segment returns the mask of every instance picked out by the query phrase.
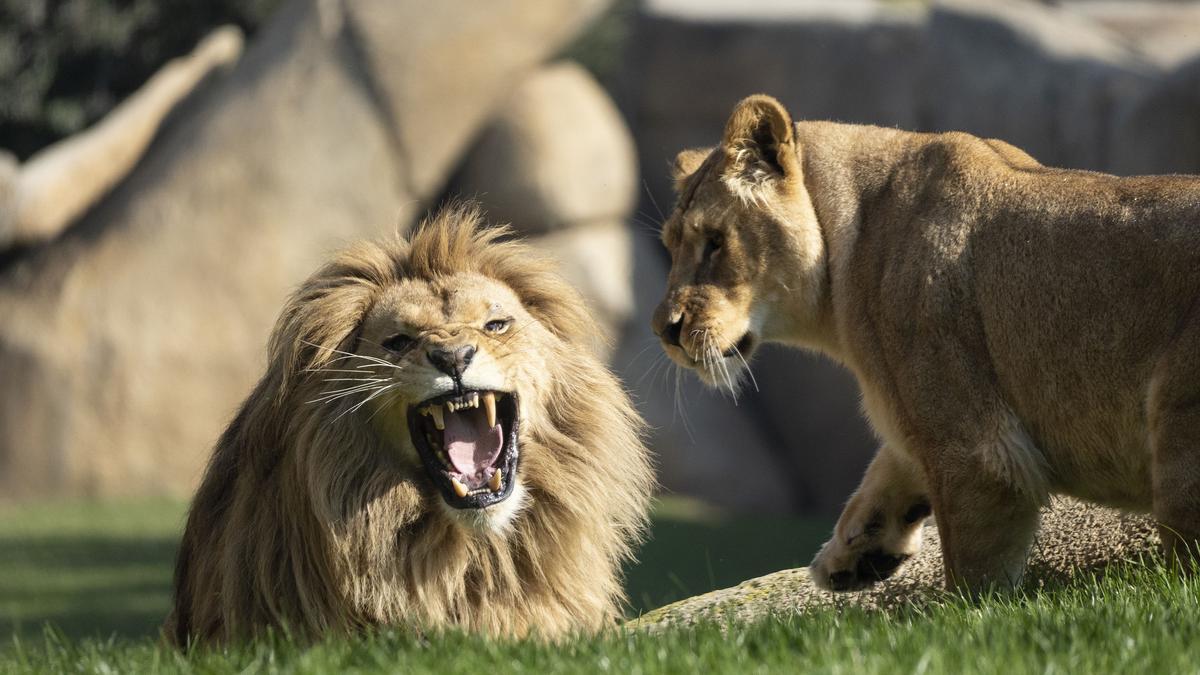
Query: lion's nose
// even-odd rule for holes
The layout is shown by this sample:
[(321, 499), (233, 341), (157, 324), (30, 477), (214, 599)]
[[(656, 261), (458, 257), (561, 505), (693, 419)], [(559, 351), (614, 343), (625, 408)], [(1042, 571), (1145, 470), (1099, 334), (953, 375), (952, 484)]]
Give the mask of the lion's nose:
[(661, 337), (666, 343), (677, 347), (681, 347), (681, 337), (683, 322), (682, 315), (678, 320), (666, 326), (662, 333)]
[(463, 345), (452, 350), (440, 347), (435, 347), (428, 350), (427, 357), (429, 361), (435, 368), (457, 380), (461, 380), (462, 375), (469, 366), (476, 352), (476, 347), (472, 345)]

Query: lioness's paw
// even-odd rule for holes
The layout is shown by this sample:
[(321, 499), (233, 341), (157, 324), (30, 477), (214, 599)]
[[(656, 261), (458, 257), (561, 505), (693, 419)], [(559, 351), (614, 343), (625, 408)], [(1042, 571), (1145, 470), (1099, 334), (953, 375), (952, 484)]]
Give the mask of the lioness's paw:
[(931, 514), (928, 503), (921, 502), (911, 506), (900, 515), (890, 516), (882, 512), (875, 512), (863, 522), (857, 522), (853, 515), (844, 515), (835, 529), (834, 537), (823, 546), (814, 559), (809, 569), (813, 582), (820, 588), (838, 592), (862, 590), (892, 576), (902, 564), (919, 551), (922, 541), (922, 522)]

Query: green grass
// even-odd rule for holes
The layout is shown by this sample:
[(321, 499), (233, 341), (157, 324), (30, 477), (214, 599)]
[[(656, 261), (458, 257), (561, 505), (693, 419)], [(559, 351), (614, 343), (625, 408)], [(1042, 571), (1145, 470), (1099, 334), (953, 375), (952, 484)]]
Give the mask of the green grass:
[(530, 672), (535, 673), (745, 673), (750, 672), (905, 673), (1196, 673), (1200, 667), (1200, 586), (1195, 579), (1184, 580), (1134, 568), (1106, 579), (1027, 597), (986, 600), (976, 604), (961, 601), (905, 612), (826, 611), (727, 628), (726, 633), (711, 625), (650, 635), (618, 633), (551, 646), (531, 641), (488, 641), (456, 633), (419, 638), (392, 631), (303, 647), (279, 638), (225, 650), (202, 651), (184, 656), (145, 640), (76, 642), (51, 636), (34, 645), (22, 643), (0, 653), (0, 672), (166, 672), (362, 673), (383, 672), (430, 673)]
[[(704, 673), (717, 672), (940, 673), (1200, 673), (1200, 580), (1179, 578), (1152, 568), (1129, 567), (1103, 578), (1036, 594), (991, 598), (978, 602), (954, 601), (890, 613), (824, 610), (801, 616), (777, 617), (750, 625), (685, 627), (654, 635), (615, 633), (550, 646), (533, 641), (492, 641), (457, 633), (419, 637), (390, 631), (302, 647), (281, 637), (223, 650), (199, 651), (186, 656), (157, 645), (152, 632), (166, 608), (171, 559), (182, 512), (181, 504), (164, 502), (152, 504), (49, 506), (0, 509), (0, 622), (0, 630), (15, 636), (0, 645), (0, 673), (249, 672), (287, 673), (360, 672), (465, 673), (522, 672)], [(657, 510), (653, 539), (643, 553), (644, 563), (630, 574), (631, 589), (640, 584), (647, 597), (684, 593), (690, 583), (702, 586), (774, 562), (753, 553), (784, 549), (784, 536), (801, 537), (818, 525), (728, 518), (671, 501)]]
[[(0, 642), (13, 633), (24, 639), (39, 639), (47, 622), (67, 638), (119, 636), (123, 638), (153, 636), (168, 608), (173, 560), (186, 509), (184, 502), (159, 500), (150, 502), (42, 504), (0, 507)], [(807, 562), (832, 526), (826, 521), (773, 517), (734, 517), (676, 497), (658, 502), (649, 538), (626, 573), (631, 616), (681, 598), (738, 583), (745, 579)]]

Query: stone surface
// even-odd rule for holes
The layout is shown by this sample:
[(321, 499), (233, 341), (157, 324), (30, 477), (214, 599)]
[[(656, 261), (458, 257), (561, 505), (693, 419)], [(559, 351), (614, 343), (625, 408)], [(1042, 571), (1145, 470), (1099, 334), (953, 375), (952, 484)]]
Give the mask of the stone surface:
[[(940, 547), (936, 528), (929, 524), (926, 530), (926, 542), (922, 550), (890, 579), (869, 590), (845, 593), (833, 593), (819, 589), (812, 583), (806, 568), (786, 570), (743, 582), (737, 586), (689, 598), (652, 611), (626, 624), (629, 629), (655, 631), (668, 627), (706, 622), (751, 621), (771, 615), (800, 613), (817, 608), (855, 606), (876, 609), (888, 609), (905, 605), (935, 602), (945, 594)], [(1056, 499), (1043, 515), (1042, 528), (1030, 558), (1024, 585), (1033, 588), (1099, 572), (1109, 565), (1155, 555), (1159, 541), (1152, 521), (1149, 517), (1130, 515), (1068, 499)]]
[(392, 121), (392, 134), (409, 164), (407, 183), (412, 191), (423, 196), (440, 186), (471, 140), (471, 134), (446, 136), (446, 128), (475, 130), (488, 118), (498, 103), (528, 74), (530, 67), (549, 57), (608, 4), (608, 0), (507, 0), (500, 2), (469, 0), (440, 0), (436, 2), (381, 0), (354, 0), (345, 4), (353, 31), (367, 47), (354, 57), (372, 75), (367, 82), (383, 114)]
[(631, 282), (633, 271), (633, 236), (624, 219), (590, 221), (565, 229), (557, 230), (529, 240), (555, 258), (563, 275), (581, 292), (606, 332), (601, 356), (607, 361), (611, 354), (610, 346), (633, 314), (633, 291)]
[(128, 179), (57, 241), (0, 260), (0, 494), (9, 499), (33, 495), (123, 495), (191, 491), (218, 433), (263, 368), (266, 337), (287, 293), (334, 249), (354, 238), (378, 236), (408, 222), (422, 200), (434, 198), (451, 165), (506, 90), (553, 52), (598, 9), (596, 0), (499, 0), (479, 12), (466, 12), (467, 0), (437, 3), (349, 0), (343, 3), (292, 0), (258, 33), (232, 74), (200, 90), (166, 126)]
[(480, 199), (493, 219), (512, 223), (528, 234), (594, 221), (625, 220), (630, 214), (636, 199), (637, 181), (636, 157), (632, 137), (614, 103), (594, 79), (578, 63), (562, 62), (540, 70), (521, 84), (501, 105), (472, 149), (452, 184), (454, 192)]
[(1143, 95), (1122, 108), (1116, 117), (1110, 171), (1120, 174), (1200, 173), (1200, 56), (1181, 65), (1159, 80)]
[(7, 182), (8, 189), (0, 189), (0, 251), (15, 245), (28, 245), (53, 239), (94, 205), (131, 171), (152, 141), (165, 118), (215, 70), (226, 68), (237, 61), (242, 52), (243, 35), (235, 26), (225, 26), (215, 30), (198, 43), (193, 52), (166, 63), (140, 88), (90, 128), (35, 152)]
[(1193, 2), (1154, 0), (1083, 0), (1064, 3), (1062, 9), (1096, 23), (1118, 36), (1148, 61), (1163, 68), (1174, 67), (1200, 53), (1200, 6)]
[(980, 136), (1000, 138), (1023, 149), (1046, 165), (1101, 170), (1110, 166), (1110, 132), (1115, 108), (1138, 94), (1148, 83), (1149, 69), (1119, 38), (1085, 18), (1029, 2), (990, 3), (977, 0), (942, 0), (931, 13), (929, 21), (929, 54), (922, 131), (964, 130)]

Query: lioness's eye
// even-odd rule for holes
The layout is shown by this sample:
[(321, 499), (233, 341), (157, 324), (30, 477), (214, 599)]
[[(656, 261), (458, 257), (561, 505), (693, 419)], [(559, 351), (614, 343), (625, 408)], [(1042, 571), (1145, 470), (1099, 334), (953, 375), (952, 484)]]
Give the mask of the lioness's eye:
[(384, 348), (391, 352), (402, 353), (411, 349), (415, 342), (413, 337), (403, 334), (396, 334), (384, 340), (381, 344)]
[(721, 249), (724, 244), (724, 235), (719, 232), (712, 232), (707, 235), (703, 257), (707, 258), (718, 250)]
[(501, 334), (508, 330), (512, 320), (510, 319), (498, 319), (489, 321), (484, 325), (484, 329), (488, 332), (495, 334)]

